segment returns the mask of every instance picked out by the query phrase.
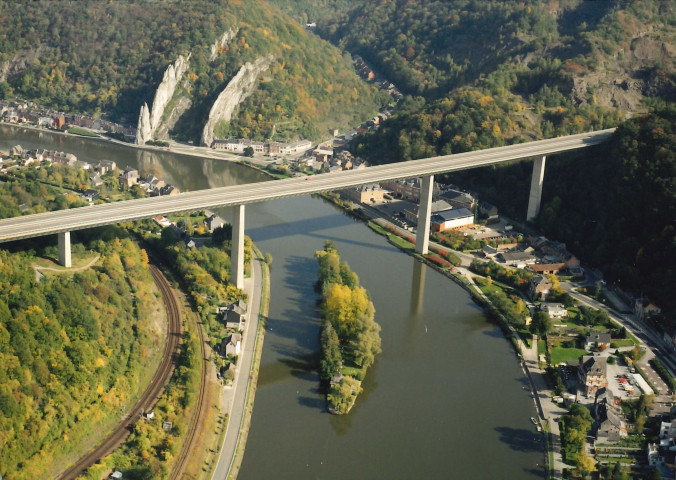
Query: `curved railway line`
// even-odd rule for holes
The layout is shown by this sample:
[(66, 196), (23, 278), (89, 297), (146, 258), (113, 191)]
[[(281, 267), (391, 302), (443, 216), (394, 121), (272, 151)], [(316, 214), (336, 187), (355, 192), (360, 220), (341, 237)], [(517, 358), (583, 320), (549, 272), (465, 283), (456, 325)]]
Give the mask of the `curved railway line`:
[(199, 431), (199, 425), (206, 410), (204, 403), (206, 393), (207, 371), (207, 363), (205, 343), (206, 339), (201, 324), (194, 314), (190, 314), (197, 327), (200, 341), (201, 367), (201, 373), (200, 386), (198, 394), (197, 401), (187, 433), (186, 438), (178, 458), (175, 463), (169, 478), (171, 480), (179, 480), (182, 476), (186, 464), (193, 450), (197, 435)]
[(144, 410), (150, 410), (154, 405), (171, 377), (181, 336), (181, 315), (179, 303), (169, 283), (159, 270), (153, 265), (149, 265), (150, 271), (156, 284), (161, 292), (168, 319), (167, 339), (165, 343), (160, 363), (148, 386), (134, 406), (122, 419), (111, 434), (69, 468), (56, 477), (59, 480), (74, 480), (85, 470), (116, 449), (128, 436)]

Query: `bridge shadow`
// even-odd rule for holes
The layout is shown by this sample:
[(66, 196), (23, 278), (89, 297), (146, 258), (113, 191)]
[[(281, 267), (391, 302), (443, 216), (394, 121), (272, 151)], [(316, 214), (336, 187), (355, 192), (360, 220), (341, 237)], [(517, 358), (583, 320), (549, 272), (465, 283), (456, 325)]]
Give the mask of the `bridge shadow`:
[[(306, 236), (314, 238), (326, 239), (328, 236), (317, 233), (325, 230), (334, 229), (343, 225), (346, 220), (350, 221), (350, 218), (340, 212), (325, 216), (280, 223), (263, 227), (255, 227), (247, 230), (246, 234), (252, 238), (255, 242), (262, 242), (270, 240), (277, 240), (292, 236), (300, 235)], [(389, 250), (388, 246), (368, 243), (353, 240), (348, 237), (339, 237), (332, 233), (331, 237), (335, 240), (357, 246), (375, 249)]]

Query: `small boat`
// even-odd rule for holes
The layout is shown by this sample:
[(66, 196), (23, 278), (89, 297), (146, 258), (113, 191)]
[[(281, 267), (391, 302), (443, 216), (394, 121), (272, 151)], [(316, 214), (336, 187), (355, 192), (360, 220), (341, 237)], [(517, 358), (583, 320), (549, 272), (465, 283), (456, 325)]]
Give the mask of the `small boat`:
[(534, 425), (537, 425), (537, 422), (535, 418), (534, 417), (530, 417), (530, 419)]

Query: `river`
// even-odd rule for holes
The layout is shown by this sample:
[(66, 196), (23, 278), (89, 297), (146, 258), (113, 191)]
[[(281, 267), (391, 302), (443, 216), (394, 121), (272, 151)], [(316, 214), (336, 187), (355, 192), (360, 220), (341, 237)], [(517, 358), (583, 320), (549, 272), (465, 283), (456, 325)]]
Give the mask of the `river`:
[[(543, 479), (543, 440), (528, 417), (536, 415), (527, 382), (511, 346), (464, 290), (446, 278), (389, 245), (386, 240), (323, 201), (305, 196), (247, 206), (246, 230), (262, 251), (273, 255), (271, 305), (252, 422), (239, 479), (248, 480), (275, 478), (313, 479), (378, 478), (487, 479)], [(382, 330), (382, 353), (369, 371), (354, 409), (348, 416), (332, 416), (325, 412), (323, 397), (318, 393), (317, 359), (319, 323), (314, 288), (318, 269), (312, 255), (330, 238), (370, 292)], [(157, 165), (166, 181), (190, 190), (264, 180), (260, 173), (239, 165), (163, 152), (150, 153), (88, 140), (0, 126), (0, 151), (19, 143), (24, 147), (58, 148), (91, 163), (106, 157), (123, 166)]]

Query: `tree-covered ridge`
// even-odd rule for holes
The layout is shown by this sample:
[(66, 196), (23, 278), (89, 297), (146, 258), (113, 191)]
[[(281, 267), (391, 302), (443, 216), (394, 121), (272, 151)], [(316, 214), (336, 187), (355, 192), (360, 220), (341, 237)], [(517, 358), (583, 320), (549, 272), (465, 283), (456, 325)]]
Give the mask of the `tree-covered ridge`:
[[(64, 110), (109, 112), (116, 118), (135, 122), (144, 101), (151, 105), (155, 91), (166, 69), (178, 56), (191, 54), (189, 69), (165, 112), (165, 117), (180, 99), (189, 106), (174, 128), (175, 136), (184, 139), (197, 140), (215, 99), (243, 64), (267, 55), (275, 57), (272, 68), (264, 77), (257, 92), (242, 105), (231, 126), (222, 127), (222, 134), (266, 139), (274, 133), (283, 140), (304, 136), (314, 138), (326, 133), (328, 127), (345, 126), (362, 121), (376, 109), (378, 93), (355, 76), (350, 60), (329, 44), (308, 33), (276, 9), (260, 1), (190, 0), (183, 2), (120, 1), (116, 2), (32, 2), (24, 8), (22, 2), (0, 2), (0, 79), (0, 98), (16, 95)], [(227, 45), (218, 49), (217, 59), (211, 62), (211, 47), (220, 36), (231, 28), (238, 33)]]
[[(414, 0), (383, 0), (375, 7), (369, 3), (322, 19), (317, 26), (321, 35), (353, 53), (358, 53), (371, 62), (405, 93), (433, 98), (445, 95), (453, 88), (469, 84), (507, 64), (527, 65), (540, 58), (559, 58), (562, 62), (555, 75), (566, 82), (586, 71), (597, 71), (604, 75), (618, 73), (624, 68), (640, 68), (648, 64), (656, 67), (654, 60), (662, 61), (661, 70), (674, 74), (674, 54), (650, 51), (645, 42), (664, 42), (667, 46), (674, 41), (676, 12), (672, 3), (664, 0), (601, 2), (587, 2), (580, 0), (523, 1), (519, 0), (494, 1), (460, 0), (420, 2)], [(607, 61), (620, 52), (620, 56), (612, 64)], [(640, 58), (633, 58), (634, 51)]]
[[(597, 149), (564, 156), (548, 161), (543, 192), (543, 203), (538, 222), (545, 235), (566, 243), (569, 250), (590, 263), (601, 266), (611, 280), (618, 281), (620, 286), (639, 296), (643, 293), (659, 305), (672, 319), (673, 327), (676, 304), (672, 291), (676, 281), (676, 142), (676, 105), (672, 103), (659, 108), (653, 113), (639, 116), (620, 125), (613, 138)], [(531, 168), (530, 164), (523, 162), (515, 165), (455, 173), (448, 179), (481, 191), (488, 201), (499, 203), (509, 216), (522, 219), (525, 215)]]
[(139, 392), (157, 360), (163, 343), (163, 321), (157, 316), (161, 308), (148, 268), (145, 252), (129, 239), (115, 239), (109, 242), (95, 241), (89, 246), (100, 255), (100, 260), (91, 268), (68, 275), (48, 275), (38, 282), (32, 263), (37, 259), (29, 253), (13, 253), (0, 249), (0, 473), (15, 480), (42, 478), (53, 473), (63, 455), (69, 453), (94, 431), (111, 427)]
[(375, 9), (368, 5), (328, 17), (319, 22), (318, 33), (340, 46), (360, 55), (410, 97), (401, 107), (400, 112), (382, 125), (379, 130), (357, 140), (354, 151), (376, 163), (381, 163), (497, 146), (538, 138), (574, 133), (618, 124), (626, 111), (644, 111), (648, 108), (640, 103), (647, 96), (673, 95), (676, 91), (676, 51), (672, 48), (676, 40), (676, 10), (672, 3), (658, 0), (644, 2), (524, 1), (511, 0), (498, 2), (463, 0), (420, 2), (409, 0), (384, 0)]
[(470, 151), (524, 142), (529, 138), (539, 138), (578, 133), (615, 126), (623, 120), (623, 114), (617, 110), (591, 105), (576, 106), (554, 90), (545, 87), (547, 94), (544, 98), (536, 98), (533, 108), (521, 97), (508, 93), (498, 94), (499, 89), (483, 86), (455, 89), (449, 96), (426, 105), (422, 98), (405, 100), (400, 111), (383, 124), (379, 129), (356, 138), (352, 146), (353, 152), (378, 164)]
[(339, 254), (332, 242), (327, 241), (323, 250), (315, 253), (319, 266), (319, 280), (322, 291), (322, 315), (324, 319), (320, 341), (321, 345), (320, 376), (323, 380), (328, 381), (338, 374), (342, 376), (339, 383), (333, 382), (327, 397), (330, 411), (341, 414), (348, 413), (361, 389), (360, 384), (364, 378), (367, 368), (373, 364), (375, 357), (381, 350), (380, 325), (374, 321), (375, 310), (368, 293), (359, 283), (358, 277), (349, 267), (346, 262), (341, 262)]
[(314, 23), (323, 18), (332, 16), (340, 12), (348, 10), (362, 3), (362, 0), (267, 0), (267, 3), (274, 5), (297, 21), (302, 24)]

